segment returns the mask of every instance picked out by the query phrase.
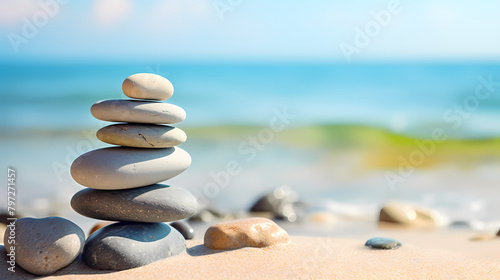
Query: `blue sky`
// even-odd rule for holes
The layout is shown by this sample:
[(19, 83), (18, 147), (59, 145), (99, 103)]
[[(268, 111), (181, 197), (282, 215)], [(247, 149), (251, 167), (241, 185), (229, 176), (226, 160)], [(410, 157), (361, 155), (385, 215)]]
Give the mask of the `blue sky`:
[[(498, 61), (500, 57), (500, 18), (498, 14), (500, 3), (494, 0), (482, 1), (481, 5), (468, 1), (406, 1), (355, 1), (217, 0), (213, 1), (195, 0), (134, 1), (128, 0), (72, 1), (0, 0), (0, 60), (99, 61), (133, 61), (154, 60), (189, 61), (347, 61), (340, 45), (347, 44), (355, 47), (356, 30), (367, 30), (375, 20), (373, 13), (388, 9), (388, 5), (397, 5), (399, 12), (391, 15), (385, 27), (380, 25), (375, 35), (369, 38), (369, 42), (350, 57), (351, 61), (360, 62), (379, 60), (413, 60), (469, 60)], [(43, 9), (44, 3), (49, 3), (49, 11)], [(30, 24), (35, 28), (29, 29)]]

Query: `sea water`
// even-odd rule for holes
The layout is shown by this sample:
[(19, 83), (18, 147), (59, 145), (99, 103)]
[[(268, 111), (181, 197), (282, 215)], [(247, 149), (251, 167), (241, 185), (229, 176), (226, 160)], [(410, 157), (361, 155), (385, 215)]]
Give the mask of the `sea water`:
[[(179, 127), (234, 125), (250, 125), (267, 127), (277, 111), (285, 111), (294, 116), (286, 128), (323, 124), (351, 124), (382, 127), (399, 134), (425, 137), (433, 127), (449, 124), (443, 114), (460, 106), (474, 106), (459, 128), (452, 131), (455, 138), (491, 138), (500, 136), (500, 86), (486, 100), (478, 100), (477, 106), (471, 102), (481, 78), (500, 82), (500, 65), (471, 63), (355, 64), (312, 64), (298, 63), (264, 64), (172, 64), (165, 61), (139, 64), (70, 63), (64, 64), (0, 64), (0, 116), (2, 168), (13, 166), (18, 169), (19, 203), (26, 214), (58, 214), (58, 209), (65, 209), (61, 215), (73, 215), (68, 206), (70, 196), (81, 188), (69, 176), (69, 164), (79, 154), (106, 145), (96, 140), (92, 133), (106, 124), (93, 118), (89, 111), (92, 104), (102, 99), (126, 98), (121, 91), (121, 82), (129, 75), (141, 72), (156, 73), (169, 79), (175, 86), (174, 96), (168, 101), (185, 108), (188, 117)], [(342, 214), (371, 219), (382, 202), (392, 199), (412, 201), (441, 209), (458, 219), (494, 224), (498, 217), (496, 206), (498, 174), (497, 165), (481, 165), (470, 174), (446, 166), (439, 169), (439, 176), (428, 170), (417, 171), (415, 186), (394, 191), (388, 188), (381, 175), (368, 173), (354, 180), (340, 179), (350, 172), (348, 156), (333, 166), (322, 163), (323, 150), (316, 148), (283, 146), (272, 142), (249, 163), (237, 148), (245, 139), (190, 139), (182, 146), (193, 156), (193, 166), (177, 178), (170, 181), (191, 190), (203, 192), (203, 187), (222, 171), (229, 160), (238, 160), (243, 171), (209, 200), (219, 208), (233, 211), (247, 209), (258, 196), (284, 184), (292, 186), (310, 206)], [(6, 202), (2, 201), (0, 205), (3, 209)]]
[[(180, 64), (158, 63), (131, 64), (0, 64), (1, 103), (0, 112), (3, 121), (0, 127), (18, 130), (29, 129), (69, 129), (94, 127), (96, 122), (87, 116), (89, 108), (97, 99), (122, 98), (121, 85), (125, 77), (138, 72), (149, 72), (159, 74), (171, 80), (175, 87), (175, 94), (170, 101), (186, 108), (189, 114), (184, 125), (258, 124), (265, 125), (273, 109), (285, 106), (298, 115), (295, 125), (304, 125), (322, 123), (339, 123), (377, 125), (400, 131), (411, 132), (426, 124), (443, 122), (443, 114), (455, 105), (467, 102), (467, 97), (474, 94), (480, 78), (492, 76), (494, 80), (500, 81), (500, 65), (496, 64), (331, 64)], [(500, 89), (480, 103), (462, 130), (461, 136), (500, 136), (500, 127), (494, 124), (500, 113)]]

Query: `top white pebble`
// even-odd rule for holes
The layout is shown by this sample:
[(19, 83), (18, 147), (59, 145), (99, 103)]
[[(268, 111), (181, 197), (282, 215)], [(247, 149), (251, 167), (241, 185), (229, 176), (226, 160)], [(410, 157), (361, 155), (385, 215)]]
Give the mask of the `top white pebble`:
[(172, 83), (164, 77), (155, 74), (145, 73), (140, 73), (132, 75), (125, 79), (122, 85), (122, 89), (125, 95), (131, 98), (139, 99), (160, 100), (166, 100), (172, 96), (174, 89)]

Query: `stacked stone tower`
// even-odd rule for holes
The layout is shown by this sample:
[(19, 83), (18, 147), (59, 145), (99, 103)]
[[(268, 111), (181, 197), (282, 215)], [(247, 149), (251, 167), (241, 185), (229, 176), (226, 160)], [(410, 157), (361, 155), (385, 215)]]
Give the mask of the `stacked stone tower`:
[(91, 109), (92, 116), (100, 120), (119, 123), (104, 127), (97, 132), (97, 139), (114, 146), (90, 151), (77, 158), (71, 166), (71, 174), (74, 180), (87, 188), (76, 193), (71, 200), (71, 207), (81, 215), (91, 218), (118, 222), (102, 228), (90, 235), (86, 241), (83, 252), (83, 260), (90, 268), (112, 270), (122, 270), (140, 266), (185, 252), (185, 238), (177, 230), (165, 223), (187, 218), (196, 212), (196, 199), (188, 192), (180, 188), (157, 183), (173, 178), (188, 168), (191, 162), (190, 154), (176, 146), (186, 141), (186, 135), (181, 129), (165, 125), (179, 123), (187, 116), (181, 107), (159, 101), (169, 99), (173, 93), (173, 86), (168, 80), (158, 75), (141, 73), (130, 76), (123, 83), (122, 88), (125, 95), (133, 99), (106, 100), (95, 103)]

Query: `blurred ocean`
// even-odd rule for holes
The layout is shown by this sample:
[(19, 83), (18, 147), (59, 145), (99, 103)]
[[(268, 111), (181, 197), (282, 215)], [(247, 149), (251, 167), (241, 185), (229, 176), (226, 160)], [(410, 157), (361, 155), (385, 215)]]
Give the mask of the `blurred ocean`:
[[(174, 84), (175, 92), (171, 102), (183, 107), (189, 112), (185, 126), (208, 126), (226, 124), (247, 124), (266, 125), (274, 108), (286, 107), (298, 116), (292, 125), (306, 125), (324, 123), (362, 124), (386, 127), (399, 133), (425, 133), (427, 127), (443, 123), (443, 114), (455, 104), (462, 104), (468, 95), (474, 94), (480, 76), (500, 79), (500, 64), (490, 64), (306, 64), (182, 65), (163, 63), (112, 65), (104, 64), (69, 64), (65, 65), (37, 64), (21, 64), (9, 65), (0, 63), (0, 89), (2, 100), (0, 104), (1, 128), (10, 133), (28, 129), (45, 130), (68, 130), (97, 127), (96, 121), (89, 116), (89, 107), (98, 100), (123, 97), (121, 86), (124, 77), (140, 72), (151, 72), (167, 77)], [(478, 109), (456, 133), (464, 137), (500, 136), (500, 126), (495, 125), (500, 115), (500, 91), (479, 104)]]
[[(465, 102), (478, 86), (480, 76), (500, 81), (500, 65), (494, 64), (270, 64), (199, 64), (153, 63), (139, 64), (0, 64), (0, 126), (1, 130), (0, 149), (3, 169), (12, 166), (18, 169), (18, 196), (21, 213), (33, 215), (59, 214), (91, 223), (70, 210), (69, 201), (73, 193), (82, 188), (69, 176), (69, 164), (80, 154), (89, 150), (106, 146), (95, 138), (94, 131), (107, 124), (92, 118), (89, 106), (102, 99), (126, 98), (121, 91), (121, 84), (128, 75), (141, 72), (156, 73), (169, 79), (175, 87), (174, 97), (167, 101), (185, 108), (188, 118), (178, 127), (189, 128), (227, 125), (238, 126), (267, 126), (276, 108), (297, 116), (290, 123), (289, 128), (321, 124), (338, 124), (382, 127), (399, 134), (428, 138), (434, 126), (451, 126), (443, 118), (444, 113)], [(245, 210), (260, 195), (284, 184), (290, 185), (313, 208), (324, 209), (363, 220), (373, 219), (380, 204), (391, 199), (410, 201), (437, 208), (459, 220), (494, 225), (500, 220), (498, 201), (499, 162), (496, 158), (466, 170), (447, 165), (416, 171), (414, 176), (395, 192), (388, 188), (381, 171), (363, 169), (356, 153), (329, 152), (323, 147), (305, 145), (298, 147), (272, 142), (249, 163), (237, 148), (249, 135), (229, 139), (223, 135), (208, 138), (188, 135), (188, 141), (181, 146), (193, 156), (193, 165), (184, 173), (168, 182), (195, 191), (214, 180), (211, 175), (223, 171), (229, 159), (241, 162), (242, 172), (211, 201), (221, 210)], [(458, 129), (450, 130), (451, 136), (458, 138), (487, 138), (500, 137), (500, 87), (486, 100), (480, 101), (476, 110), (466, 117)], [(0, 209), (5, 207), (5, 201), (0, 201)], [(306, 141), (312, 135), (304, 134)]]

